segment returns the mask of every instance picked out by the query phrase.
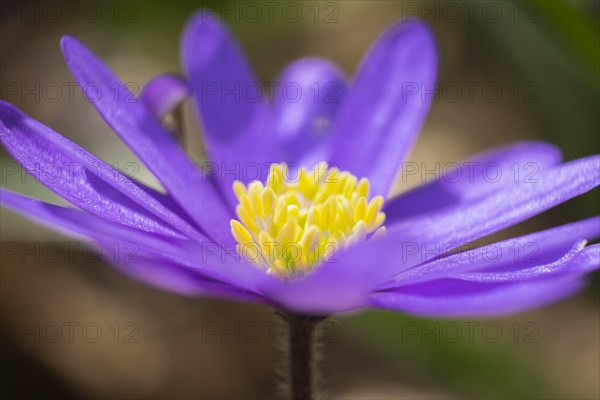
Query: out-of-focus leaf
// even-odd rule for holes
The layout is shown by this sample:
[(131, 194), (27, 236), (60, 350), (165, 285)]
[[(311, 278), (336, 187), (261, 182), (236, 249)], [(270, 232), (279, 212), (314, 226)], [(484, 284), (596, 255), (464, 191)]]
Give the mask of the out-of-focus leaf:
[(590, 75), (597, 80), (599, 79), (600, 64), (600, 31), (596, 22), (585, 12), (580, 8), (574, 5), (561, 0), (550, 1), (544, 0), (537, 0), (530, 2), (516, 1), (517, 6), (522, 9), (531, 8), (531, 5), (535, 5), (535, 9), (531, 9), (540, 12), (541, 29), (546, 29), (549, 35), (556, 38), (560, 45), (565, 46), (565, 51), (572, 52), (588, 65), (590, 69)]
[[(391, 312), (369, 311), (347, 318), (338, 320), (343, 330), (353, 332), (375, 348), (395, 357), (414, 371), (432, 381), (439, 387), (463, 396), (506, 398), (516, 399), (557, 397), (558, 389), (550, 382), (529, 366), (524, 365), (514, 354), (512, 333), (504, 329), (502, 342), (494, 343), (482, 339), (481, 332), (475, 333), (471, 341), (466, 333), (468, 329), (463, 323), (480, 323), (476, 321), (442, 321), (424, 320)], [(462, 338), (456, 341), (444, 339), (443, 329), (453, 323), (462, 327)], [(441, 338), (436, 339), (433, 327), (437, 322), (442, 328), (436, 329)], [(416, 326), (419, 333), (411, 333)], [(428, 327), (429, 333), (425, 332), (423, 327)], [(481, 321), (479, 328), (487, 322)]]
[[(520, 107), (533, 107), (539, 115), (537, 119), (541, 124), (539, 131), (528, 133), (557, 144), (562, 149), (566, 160), (598, 152), (600, 122), (597, 111), (600, 107), (600, 36), (597, 24), (589, 14), (577, 6), (585, 6), (585, 2), (577, 2), (535, 0), (527, 1), (495, 2), (498, 7), (502, 7), (500, 20), (492, 22), (479, 15), (476, 26), (480, 46), (491, 48), (494, 53), (502, 55), (503, 63), (514, 66), (517, 87), (533, 89), (517, 100)], [(596, 212), (598, 199), (597, 193), (574, 200), (551, 211), (552, 219), (559, 223), (566, 222), (565, 217), (582, 218)]]

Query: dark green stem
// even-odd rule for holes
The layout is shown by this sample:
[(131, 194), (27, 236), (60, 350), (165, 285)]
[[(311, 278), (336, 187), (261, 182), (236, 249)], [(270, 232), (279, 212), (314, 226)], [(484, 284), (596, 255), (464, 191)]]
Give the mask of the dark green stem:
[(306, 316), (296, 315), (287, 315), (283, 317), (287, 321), (289, 328), (288, 359), (289, 365), (287, 373), (288, 373), (289, 394), (288, 395), (290, 400), (315, 400), (316, 385), (315, 372), (314, 331), (319, 322), (323, 321), (325, 317)]

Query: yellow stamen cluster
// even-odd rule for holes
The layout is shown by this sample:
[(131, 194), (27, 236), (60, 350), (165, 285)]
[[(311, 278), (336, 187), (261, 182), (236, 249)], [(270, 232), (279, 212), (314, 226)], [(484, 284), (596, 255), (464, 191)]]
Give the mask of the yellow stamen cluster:
[[(266, 185), (259, 181), (253, 181), (247, 187), (239, 181), (234, 182), (233, 189), (239, 201), (236, 211), (239, 220), (231, 220), (231, 231), (237, 242), (237, 251), (247, 260), (264, 267), (267, 271), (284, 277), (301, 275), (318, 263), (328, 258), (341, 248), (385, 233), (385, 215), (381, 210), (384, 202), (383, 197), (377, 196), (368, 202), (369, 181), (365, 178), (359, 180), (348, 172), (341, 172), (336, 167), (328, 168), (327, 163), (320, 163), (310, 170), (303, 167), (295, 171), (289, 170), (286, 164), (271, 164)], [(292, 180), (288, 175), (294, 175)]]

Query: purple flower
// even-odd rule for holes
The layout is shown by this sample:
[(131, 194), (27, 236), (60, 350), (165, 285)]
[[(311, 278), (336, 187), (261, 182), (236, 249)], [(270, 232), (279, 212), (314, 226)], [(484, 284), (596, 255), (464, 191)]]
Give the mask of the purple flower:
[[(600, 160), (597, 155), (561, 164), (560, 150), (544, 142), (522, 142), (491, 150), (458, 164), (458, 168), (396, 198), (385, 198), (424, 121), (431, 96), (420, 95), (435, 85), (437, 57), (433, 37), (425, 25), (414, 22), (393, 25), (373, 46), (349, 87), (333, 63), (315, 58), (298, 60), (285, 69), (278, 83), (301, 89), (304, 95), (292, 101), (278, 90), (272, 105), (239, 92), (259, 88), (241, 52), (225, 28), (202, 12), (192, 18), (183, 35), (183, 64), (188, 81), (168, 75), (155, 79), (142, 94), (143, 101), (132, 101), (132, 94), (95, 55), (74, 38), (64, 37), (61, 44), (67, 64), (82, 88), (93, 84), (101, 94), (92, 103), (105, 120), (163, 184), (165, 195), (119, 173), (80, 147), (2, 101), (0, 132), (3, 145), (33, 176), (80, 209), (58, 207), (2, 189), (2, 205), (43, 223), (95, 241), (101, 246), (135, 243), (137, 263), (118, 259), (115, 266), (132, 276), (176, 293), (265, 303), (284, 311), (308, 315), (324, 315), (370, 307), (384, 308), (428, 316), (490, 315), (520, 311), (562, 298), (582, 287), (584, 274), (599, 267), (599, 245), (585, 245), (600, 235), (600, 219), (596, 217), (473, 249), (466, 245), (529, 218), (599, 185)], [(190, 92), (193, 96), (203, 124), (212, 171), (200, 171), (157, 119)], [(267, 261), (262, 239), (295, 244), (301, 254), (275, 248)], [(537, 169), (534, 179), (517, 179), (507, 171), (514, 165), (530, 164)], [(297, 180), (282, 175), (287, 165), (304, 165)], [(484, 171), (491, 164), (504, 174), (488, 180)], [(48, 177), (39, 166), (52, 165), (55, 173)]]

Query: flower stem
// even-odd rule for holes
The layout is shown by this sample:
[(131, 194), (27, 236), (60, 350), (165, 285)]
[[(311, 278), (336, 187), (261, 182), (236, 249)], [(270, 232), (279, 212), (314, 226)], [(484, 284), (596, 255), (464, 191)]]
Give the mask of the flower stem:
[(284, 317), (288, 324), (289, 330), (288, 360), (289, 364), (288, 371), (289, 396), (290, 400), (314, 400), (316, 387), (315, 376), (315, 358), (313, 341), (315, 328), (325, 317), (306, 316), (296, 315), (286, 315)]

